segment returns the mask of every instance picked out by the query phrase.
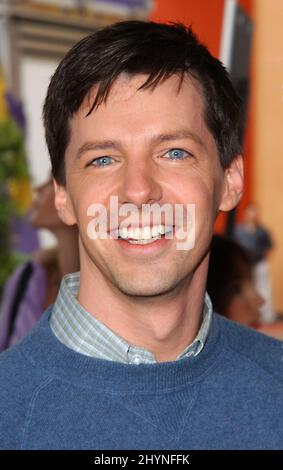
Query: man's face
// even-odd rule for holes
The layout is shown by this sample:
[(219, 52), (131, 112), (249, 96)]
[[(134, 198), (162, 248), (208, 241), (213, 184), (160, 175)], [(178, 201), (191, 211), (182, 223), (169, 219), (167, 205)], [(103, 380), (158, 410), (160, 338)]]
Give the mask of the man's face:
[[(75, 222), (79, 225), (80, 238), (81, 269), (91, 270), (94, 276), (103, 276), (107, 283), (127, 295), (142, 296), (153, 296), (171, 291), (189, 280), (206, 255), (211, 237), (216, 215), (223, 200), (225, 175), (220, 164), (216, 144), (204, 121), (203, 100), (196, 84), (187, 77), (179, 89), (179, 77), (173, 76), (152, 90), (137, 90), (145, 82), (146, 76), (138, 75), (133, 77), (121, 76), (114, 84), (107, 101), (86, 117), (96, 93), (95, 87), (70, 122), (71, 137), (66, 152), (66, 188), (61, 187), (57, 194), (57, 207), (64, 205), (65, 221), (71, 224)], [(195, 247), (189, 250), (177, 250), (176, 233), (172, 239), (161, 240), (145, 245), (135, 244), (115, 239), (90, 239), (87, 231), (90, 218), (87, 214), (89, 206), (94, 203), (100, 203), (109, 210), (111, 196), (118, 196), (119, 207), (131, 202), (141, 211), (142, 204), (170, 204), (195, 205)]]

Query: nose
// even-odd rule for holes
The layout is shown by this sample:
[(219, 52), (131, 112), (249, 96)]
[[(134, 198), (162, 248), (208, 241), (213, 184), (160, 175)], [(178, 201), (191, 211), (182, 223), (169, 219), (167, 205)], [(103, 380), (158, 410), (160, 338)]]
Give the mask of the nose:
[(133, 161), (128, 163), (123, 176), (123, 181), (120, 190), (120, 200), (122, 204), (129, 203), (134, 204), (140, 208), (143, 204), (148, 204), (151, 202), (158, 202), (162, 197), (162, 187), (158, 178), (157, 171), (149, 161), (141, 161), (137, 162)]

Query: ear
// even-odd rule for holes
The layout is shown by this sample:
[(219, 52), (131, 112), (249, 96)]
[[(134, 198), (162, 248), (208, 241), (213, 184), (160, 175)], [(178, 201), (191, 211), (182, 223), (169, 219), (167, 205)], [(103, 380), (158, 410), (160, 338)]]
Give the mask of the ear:
[(53, 180), (55, 197), (54, 201), (58, 214), (59, 218), (67, 225), (71, 226), (76, 224), (76, 220), (71, 200), (66, 188), (66, 186), (60, 185), (54, 178)]
[(243, 193), (244, 175), (243, 163), (243, 159), (242, 155), (238, 155), (238, 156), (234, 158), (229, 167), (225, 169), (224, 176), (224, 185), (219, 210), (224, 211), (229, 211), (237, 205), (241, 198)]

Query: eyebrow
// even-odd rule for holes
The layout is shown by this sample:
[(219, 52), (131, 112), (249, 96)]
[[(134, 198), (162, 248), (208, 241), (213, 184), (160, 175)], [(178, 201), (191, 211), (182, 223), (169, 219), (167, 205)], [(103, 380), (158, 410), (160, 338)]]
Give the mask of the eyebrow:
[[(205, 144), (199, 135), (187, 129), (184, 129), (179, 131), (175, 132), (157, 135), (150, 139), (150, 143), (156, 145), (165, 142), (182, 139), (190, 139), (194, 141), (198, 145), (205, 148)], [(94, 141), (86, 142), (80, 147), (76, 155), (76, 159), (79, 159), (85, 152), (89, 151), (98, 150), (100, 151), (118, 149), (122, 147), (121, 141), (115, 140), (100, 140)]]

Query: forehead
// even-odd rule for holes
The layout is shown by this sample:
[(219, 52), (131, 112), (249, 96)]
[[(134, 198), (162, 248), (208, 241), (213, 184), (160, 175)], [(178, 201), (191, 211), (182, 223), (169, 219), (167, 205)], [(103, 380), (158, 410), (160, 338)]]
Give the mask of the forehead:
[[(131, 75), (124, 73), (115, 80), (110, 89), (107, 98), (96, 108), (95, 112), (99, 109), (103, 108), (124, 106), (130, 103), (132, 106), (140, 100), (144, 101), (149, 100), (154, 102), (157, 100), (166, 106), (167, 103), (178, 104), (185, 98), (188, 104), (194, 104), (195, 109), (203, 109), (203, 98), (200, 84), (194, 79), (186, 74), (182, 81), (179, 75), (174, 75), (159, 83), (154, 87), (142, 88), (149, 76), (145, 74)], [(98, 85), (94, 85), (84, 99), (82, 104), (77, 114), (84, 116), (89, 112), (96, 97), (98, 89)]]
[(80, 108), (71, 120), (71, 139), (80, 140), (80, 136), (91, 137), (90, 132), (92, 136), (107, 137), (118, 137), (123, 140), (143, 139), (159, 133), (177, 131), (185, 127), (197, 134), (204, 141), (210, 140), (214, 141), (206, 125), (204, 117), (204, 101), (200, 84), (187, 75), (181, 82), (179, 76), (174, 75), (160, 83), (155, 87), (140, 89), (149, 76), (143, 74), (132, 76), (122, 74), (114, 83), (106, 100), (102, 103), (88, 115), (96, 96), (98, 87), (93, 87), (85, 98)]

